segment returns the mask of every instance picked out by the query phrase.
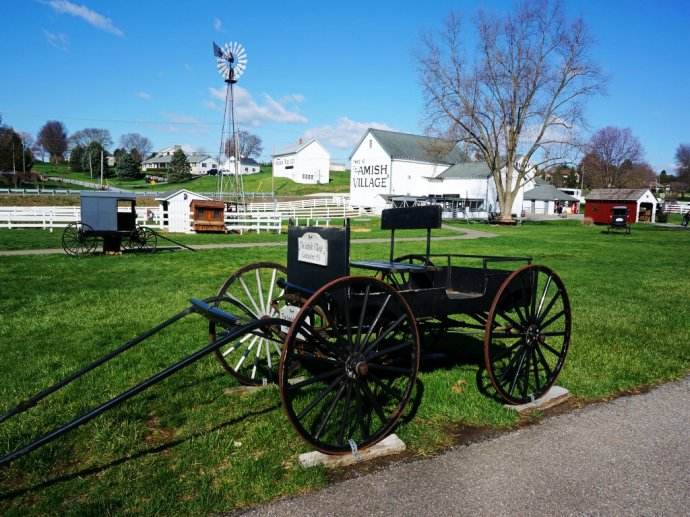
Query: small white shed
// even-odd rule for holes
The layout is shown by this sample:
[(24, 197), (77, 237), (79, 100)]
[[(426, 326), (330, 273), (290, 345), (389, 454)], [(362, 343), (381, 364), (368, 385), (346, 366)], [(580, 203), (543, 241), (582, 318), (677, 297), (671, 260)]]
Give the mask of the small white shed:
[(163, 193), (155, 199), (160, 203), (163, 216), (164, 225), (169, 232), (184, 233), (192, 233), (191, 220), (191, 210), (190, 205), (193, 200), (210, 200), (210, 198), (197, 193), (192, 192), (186, 189), (181, 189), (176, 191)]

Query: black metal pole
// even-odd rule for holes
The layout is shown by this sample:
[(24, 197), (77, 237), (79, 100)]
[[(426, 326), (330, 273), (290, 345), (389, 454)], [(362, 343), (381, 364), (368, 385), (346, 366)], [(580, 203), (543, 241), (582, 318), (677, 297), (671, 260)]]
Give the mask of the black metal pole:
[(115, 397), (86, 413), (75, 418), (66, 424), (42, 436), (33, 442), (0, 458), (0, 467), (5, 466), (34, 450), (54, 440), (73, 429), (86, 423), (111, 408), (132, 397), (189, 365), (243, 334), (261, 327), (284, 323), (281, 319), (264, 319), (262, 320), (255, 320), (245, 325), (227, 332), (220, 338), (194, 353)]

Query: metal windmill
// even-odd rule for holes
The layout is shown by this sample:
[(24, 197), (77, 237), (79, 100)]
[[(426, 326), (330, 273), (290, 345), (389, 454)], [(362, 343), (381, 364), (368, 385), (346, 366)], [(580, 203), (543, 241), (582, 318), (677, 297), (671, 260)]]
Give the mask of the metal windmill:
[[(234, 85), (247, 67), (247, 56), (246, 51), (240, 43), (236, 42), (227, 43), (221, 47), (214, 42), (213, 51), (216, 58), (218, 70), (226, 84), (226, 89), (224, 113), (222, 128), (218, 164), (222, 164), (221, 160), (224, 154), (226, 142), (226, 122), (229, 122), (232, 133), (234, 152), (234, 166), (235, 194), (238, 202), (244, 203), (244, 193), (240, 171), (239, 134), (236, 128), (234, 108)], [(221, 168), (218, 179), (218, 190), (222, 199), (224, 188), (224, 175)]]

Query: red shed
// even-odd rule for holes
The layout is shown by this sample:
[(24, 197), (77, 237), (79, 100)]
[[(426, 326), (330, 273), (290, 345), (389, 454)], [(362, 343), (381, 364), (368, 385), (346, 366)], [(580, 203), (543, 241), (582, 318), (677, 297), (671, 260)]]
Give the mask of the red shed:
[(586, 196), (585, 211), (585, 217), (591, 218), (595, 224), (610, 224), (612, 209), (615, 206), (626, 206), (628, 210), (628, 223), (645, 222), (653, 222), (656, 211), (657, 201), (649, 189), (594, 189)]

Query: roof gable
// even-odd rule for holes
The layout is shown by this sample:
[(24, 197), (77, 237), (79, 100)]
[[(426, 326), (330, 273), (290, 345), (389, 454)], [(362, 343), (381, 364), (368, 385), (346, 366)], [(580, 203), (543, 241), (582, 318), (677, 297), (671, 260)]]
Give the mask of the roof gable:
[(532, 189), (524, 193), (523, 199), (529, 201), (533, 200), (546, 201), (560, 201), (577, 202), (578, 199), (559, 190), (551, 184), (544, 181), (537, 182), (535, 179), (536, 186)]
[(197, 199), (211, 200), (211, 198), (195, 192), (190, 191), (186, 189), (179, 189), (175, 191), (169, 191), (160, 193), (155, 199), (158, 201), (167, 201), (176, 196), (180, 194), (184, 194), (193, 195)]
[(378, 129), (369, 128), (355, 148), (359, 148), (368, 135), (372, 136), (392, 159), (415, 161), (429, 163), (441, 163), (450, 165), (468, 161), (466, 154), (459, 150), (454, 142), (439, 138), (411, 134)]
[(274, 157), (286, 155), (291, 154), (295, 154), (307, 147), (316, 141), (316, 139), (312, 139), (306, 142), (300, 142), (284, 148), (280, 151), (272, 155)]
[(485, 179), (491, 176), (491, 172), (485, 162), (480, 162), (464, 161), (453, 165), (438, 175), (436, 178), (449, 179)]

